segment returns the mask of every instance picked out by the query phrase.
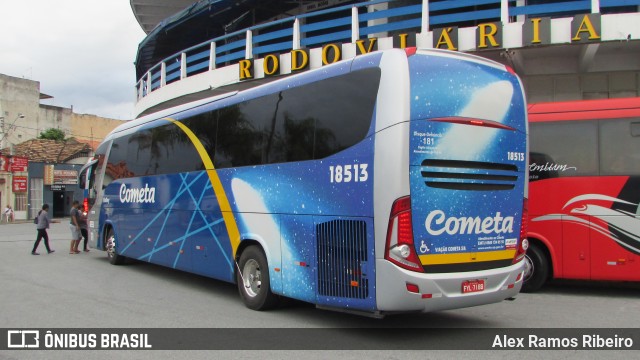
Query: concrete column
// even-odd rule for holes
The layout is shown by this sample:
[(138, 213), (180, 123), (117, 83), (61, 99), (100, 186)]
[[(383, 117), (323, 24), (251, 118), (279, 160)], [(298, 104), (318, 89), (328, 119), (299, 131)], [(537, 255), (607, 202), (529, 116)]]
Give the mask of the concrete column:
[(180, 68), (180, 78), (183, 79), (187, 77), (187, 55), (186, 53), (182, 53), (181, 55)]
[(297, 50), (301, 48), (301, 44), (300, 23), (300, 19), (296, 18), (293, 24), (293, 39), (292, 48), (293, 50)]
[(210, 48), (209, 65), (209, 69), (210, 71), (216, 69), (216, 45), (215, 41), (210, 43)]
[(508, 0), (501, 0), (501, 21), (503, 25), (509, 23), (508, 7), (509, 5)]
[(162, 87), (166, 85), (166, 63), (164, 62), (161, 63), (160, 78), (160, 87)]
[(352, 7), (352, 42), (355, 43), (360, 38), (359, 31), (359, 27), (358, 8), (356, 7)]
[(421, 34), (425, 34), (430, 31), (429, 30), (430, 25), (429, 20), (429, 1), (425, 0), (423, 0), (422, 3), (422, 14), (421, 29)]
[(246, 32), (246, 38), (245, 55), (245, 59), (251, 59), (253, 56), (253, 52), (252, 35), (252, 31), (248, 30)]

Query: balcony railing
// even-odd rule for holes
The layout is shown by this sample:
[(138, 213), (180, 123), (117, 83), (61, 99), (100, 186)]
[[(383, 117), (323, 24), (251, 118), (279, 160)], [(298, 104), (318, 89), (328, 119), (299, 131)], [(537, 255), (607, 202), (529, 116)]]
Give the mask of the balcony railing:
[(183, 50), (166, 58), (151, 68), (136, 84), (137, 96), (141, 99), (157, 89), (177, 81), (230, 64), (265, 54), (283, 52), (337, 42), (350, 42), (383, 34), (403, 32), (426, 32), (433, 28), (451, 25), (500, 21), (504, 24), (521, 21), (528, 17), (550, 16), (557, 17), (586, 12), (599, 13), (604, 10), (614, 12), (616, 8), (640, 6), (640, 0), (603, 0), (539, 1), (535, 4), (526, 5), (526, 0), (454, 0), (429, 3), (425, 1), (416, 5), (399, 6), (388, 0), (376, 0), (342, 6), (291, 17), (252, 27), (218, 37)]

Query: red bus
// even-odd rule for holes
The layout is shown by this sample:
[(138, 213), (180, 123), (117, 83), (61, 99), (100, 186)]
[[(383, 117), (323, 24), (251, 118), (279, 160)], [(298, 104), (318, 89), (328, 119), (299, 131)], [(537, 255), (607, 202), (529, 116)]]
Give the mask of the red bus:
[(591, 280), (640, 281), (640, 159), (640, 98), (613, 99), (529, 104), (530, 144), (530, 179), (528, 237), (530, 246), (527, 252), (524, 291), (536, 291), (550, 278)]

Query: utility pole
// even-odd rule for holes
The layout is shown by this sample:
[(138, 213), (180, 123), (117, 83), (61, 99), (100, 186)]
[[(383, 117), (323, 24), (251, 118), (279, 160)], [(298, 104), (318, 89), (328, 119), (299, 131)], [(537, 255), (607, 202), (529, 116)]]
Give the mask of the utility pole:
[(17, 117), (9, 127), (8, 129), (5, 129), (5, 117), (0, 117), (2, 133), (2, 137), (0, 139), (0, 149), (4, 149), (6, 147), (5, 142), (5, 140), (9, 131), (13, 128), (18, 119), (24, 118), (25, 117), (22, 113), (18, 113)]
[(1, 137), (0, 150), (4, 149), (5, 128), (5, 120), (4, 116), (0, 116), (0, 126), (2, 133)]

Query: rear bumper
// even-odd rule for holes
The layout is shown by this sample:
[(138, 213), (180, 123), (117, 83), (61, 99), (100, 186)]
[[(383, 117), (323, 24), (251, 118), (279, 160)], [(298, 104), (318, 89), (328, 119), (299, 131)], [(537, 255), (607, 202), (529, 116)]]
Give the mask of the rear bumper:
[[(517, 295), (522, 287), (522, 275), (517, 282), (518, 275), (524, 272), (524, 261), (508, 267), (488, 270), (459, 273), (425, 274), (404, 270), (384, 259), (376, 259), (376, 266), (377, 276), (376, 287), (377, 307), (380, 312), (400, 312), (413, 311), (426, 312), (467, 307), (499, 302)], [(467, 280), (475, 280), (483, 279), (485, 283), (485, 290), (480, 292), (462, 294), (462, 283)], [(415, 293), (407, 291), (407, 283), (417, 285), (420, 293)]]

